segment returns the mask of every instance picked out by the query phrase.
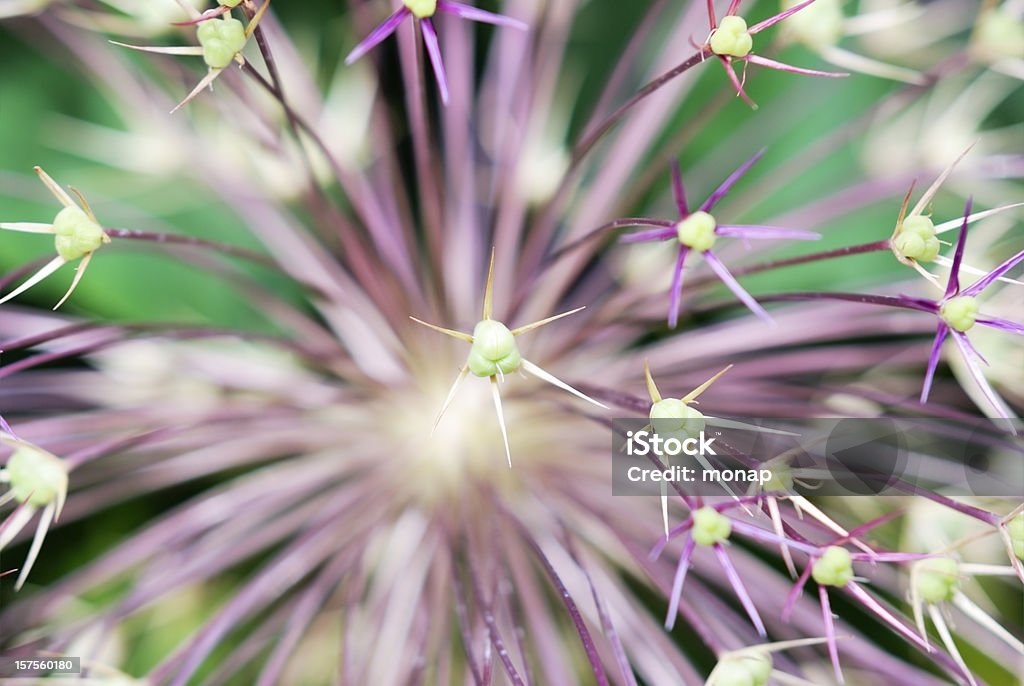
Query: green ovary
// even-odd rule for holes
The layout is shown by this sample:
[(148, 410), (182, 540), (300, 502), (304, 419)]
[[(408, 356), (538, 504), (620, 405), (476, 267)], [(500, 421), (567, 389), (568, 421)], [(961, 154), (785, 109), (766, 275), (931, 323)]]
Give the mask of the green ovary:
[(679, 438), (688, 438), (697, 436), (705, 428), (705, 419), (704, 415), (680, 399), (673, 399), (669, 398), (657, 402), (652, 405), (649, 416), (652, 421), (652, 426), (655, 432), (665, 439), (674, 437)]
[(916, 591), (926, 603), (937, 603), (950, 600), (954, 597), (960, 585), (959, 572), (959, 564), (951, 558), (926, 559), (918, 563), (916, 572), (915, 585)]
[(424, 19), (432, 17), (436, 13), (437, 5), (437, 0), (403, 0), (404, 6), (418, 19)]
[(6, 473), (13, 495), (18, 502), (25, 502), (36, 507), (43, 507), (54, 502), (66, 492), (68, 478), (66, 469), (60, 459), (43, 451), (29, 447), (20, 447), (11, 455), (6, 465)]
[(1020, 513), (1007, 523), (1007, 528), (1014, 554), (1019, 559), (1024, 560), (1024, 513)]
[(203, 57), (208, 66), (214, 69), (221, 69), (229, 65), (234, 58), (244, 47), (247, 40), (242, 22), (231, 17), (226, 17), (222, 20), (212, 19), (200, 23), (197, 32), (197, 38), (203, 50)]
[(55, 246), (57, 253), (66, 261), (71, 261), (82, 257), (98, 249), (106, 240), (105, 234), (100, 226), (87, 216), (85, 212), (77, 207), (72, 206), (62, 209), (55, 218), (53, 224), (53, 230), (56, 235)]
[(731, 533), (731, 523), (728, 518), (710, 507), (704, 507), (695, 511), (692, 516), (693, 520), (692, 536), (696, 544), (703, 546), (710, 546), (727, 540)]
[(725, 16), (712, 35), (709, 42), (712, 52), (718, 55), (737, 57), (744, 57), (750, 53), (752, 48), (752, 38), (747, 29), (747, 24), (743, 18), (736, 16)]
[(520, 368), (522, 361), (513, 333), (502, 323), (494, 320), (482, 320), (475, 326), (473, 334), (474, 339), (467, 363), (472, 373), (479, 377), (487, 377), (515, 372)]
[(727, 657), (715, 668), (713, 680), (709, 681), (708, 686), (766, 686), (771, 674), (773, 663), (770, 655), (766, 653), (755, 653), (755, 654)]
[(906, 219), (897, 235), (893, 240), (893, 246), (897, 252), (907, 258), (913, 259), (919, 262), (931, 262), (937, 257), (940, 246), (933, 223), (928, 217), (917, 215)]
[(827, 548), (822, 556), (812, 565), (812, 577), (820, 585), (843, 587), (853, 578), (852, 556), (846, 549), (836, 546), (832, 546)]
[(965, 332), (974, 326), (979, 311), (979, 307), (975, 298), (968, 296), (963, 296), (950, 299), (941, 306), (940, 313), (943, 320), (953, 329), (960, 332)]
[(692, 249), (702, 252), (709, 250), (713, 247), (717, 237), (715, 233), (716, 221), (712, 215), (703, 211), (697, 211), (680, 221), (676, 226), (677, 237), (680, 243)]

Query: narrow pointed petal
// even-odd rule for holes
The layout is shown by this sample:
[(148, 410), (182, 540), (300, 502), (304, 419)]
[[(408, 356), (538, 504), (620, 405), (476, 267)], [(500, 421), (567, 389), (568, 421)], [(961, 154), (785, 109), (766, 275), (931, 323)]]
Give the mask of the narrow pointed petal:
[(671, 329), (677, 328), (681, 298), (681, 294), (683, 283), (683, 270), (685, 259), (689, 250), (685, 246), (681, 246), (674, 269), (672, 283), (670, 289), (670, 298), (668, 318), (668, 327)]
[(0, 530), (0, 550), (2, 550), (16, 537), (32, 518), (37, 510), (33, 506), (23, 503), (19, 507), (12, 512), (5, 521), (2, 530)]
[(749, 239), (784, 240), (820, 240), (821, 236), (817, 232), (760, 225), (718, 225), (715, 230), (716, 235)]
[(116, 41), (108, 41), (112, 44), (122, 47), (144, 52), (182, 56), (200, 56), (204, 53), (202, 47), (198, 46), (142, 46), (123, 43)]
[[(770, 497), (765, 500), (772, 523), (773, 530), (780, 539), (785, 539), (785, 533), (781, 513), (778, 506), (778, 498), (774, 497)], [(779, 549), (791, 578), (797, 578), (797, 574), (794, 561), (788, 546), (780, 543)]]
[(702, 211), (709, 212), (732, 188), (763, 156), (766, 152), (768, 148), (762, 148), (733, 172), (707, 199), (699, 208)]
[[(972, 143), (947, 167), (924, 193), (911, 211), (910, 216), (921, 214), (934, 197), (938, 190), (954, 170), (957, 165), (970, 151), (976, 143)], [(968, 216), (971, 213), (967, 212)]]
[(673, 629), (678, 613), (683, 588), (689, 565), (689, 561), (695, 548), (695, 542), (692, 537), (689, 537), (684, 545), (676, 570), (671, 591), (669, 605), (666, 617), (665, 626), (670, 632)]
[[(1007, 210), (1024, 207), (1024, 203), (1015, 203), (971, 214), (968, 218), (968, 224), (972, 224), (978, 221), (997, 214)], [(944, 233), (959, 227), (962, 223), (962, 219), (958, 218), (950, 221), (944, 222), (935, 226), (936, 233)]]
[(493, 314), (493, 291), (494, 269), (496, 250), (492, 245), (492, 248), (486, 280), (484, 298), (482, 308), (482, 319), (487, 320), (491, 319)]
[(850, 76), (850, 73), (840, 72), (832, 72), (802, 68), (760, 56), (760, 55), (751, 54), (743, 58), (746, 62), (773, 69), (798, 74), (812, 76), (830, 78), (844, 78)]
[(652, 404), (662, 401), (662, 397), (659, 390), (656, 385), (651, 372), (648, 360), (645, 359), (644, 366), (645, 377), (647, 388)]
[(349, 66), (394, 33), (403, 20), (412, 13), (409, 9), (403, 6), (377, 27), (349, 53), (345, 60), (345, 64)]
[(42, 182), (47, 188), (62, 205), (66, 207), (76, 207), (76, 204), (63, 188), (39, 166), (35, 166), (34, 170)]
[(662, 515), (664, 529), (666, 540), (669, 535), (668, 506), (668, 487), (666, 482), (663, 481), (660, 483)]
[(962, 261), (967, 237), (968, 227), (967, 217), (970, 215), (973, 199), (969, 197), (967, 203), (958, 238), (945, 293), (946, 298), (960, 293), (960, 287), (958, 274)]
[(182, 22), (172, 22), (171, 26), (185, 27), (195, 25), (209, 20), (230, 12), (232, 8), (223, 5), (218, 7), (207, 10), (198, 16)]
[(752, 600), (739, 575), (732, 563), (725, 548), (721, 543), (716, 543), (714, 547), (715, 552), (729, 582), (755, 627), (761, 637), (767, 637), (767, 631)]
[(949, 327), (943, 321), (938, 324), (937, 331), (930, 354), (921, 395), (919, 400), (922, 404), (927, 402), (933, 382), (935, 372), (940, 358), (942, 345), (949, 332)]
[(897, 222), (897, 227), (901, 227), (904, 222), (909, 201), (916, 185), (916, 178), (911, 184), (901, 204)]
[(245, 30), (245, 34), (246, 38), (251, 37), (253, 33), (263, 18), (270, 5), (270, 0), (264, 0), (264, 1), (248, 23)]
[(410, 316), (409, 318), (413, 321), (433, 330), (469, 343), (473, 343), (473, 337), (469, 334), (441, 327), (434, 325)]
[(438, 0), (437, 6), (438, 10), (455, 15), (468, 20), (513, 28), (525, 31), (530, 28), (525, 22), (506, 16), (486, 11), (460, 3), (447, 0)]
[(805, 1), (760, 22), (752, 26), (748, 29), (748, 33), (753, 35), (789, 17), (815, 2), (817, 0), (805, 0)]
[(169, 114), (173, 114), (183, 107), (187, 104), (206, 88), (210, 86), (223, 71), (221, 67), (220, 69), (210, 69), (207, 74), (186, 97), (171, 110)]
[(858, 601), (885, 623), (912, 643), (928, 652), (932, 652), (932, 647), (923, 639), (896, 617), (877, 600), (856, 582), (850, 581), (844, 588)]
[(731, 369), (734, 365), (730, 364), (715, 374), (699, 386), (682, 398), (683, 402), (689, 403), (694, 401), (716, 381), (723, 375)]
[(0, 229), (20, 232), (42, 234), (53, 234), (53, 229), (51, 224), (23, 222), (16, 222), (14, 223), (0, 223)]
[(455, 397), (457, 391), (461, 384), (467, 376), (469, 371), (469, 366), (465, 365), (461, 369), (458, 375), (450, 388), (449, 392), (436, 418), (432, 427), (431, 434), (435, 431), (446, 411)]
[(667, 240), (676, 236), (676, 231), (674, 227), (672, 228), (659, 228), (626, 234), (620, 237), (619, 242), (624, 243), (635, 243)]
[(1024, 335), (1024, 324), (1019, 324), (1011, 321), (995, 317), (983, 316), (978, 318), (975, 322), (985, 325), (1020, 335)]
[(64, 304), (77, 287), (80, 281), (84, 275), (93, 256), (93, 252), (84, 256), (76, 268), (72, 282), (64, 296), (61, 299), (52, 309), (57, 310), (60, 306)]
[(56, 505), (52, 503), (44, 508), (29, 550), (14, 587), (15, 591), (19, 591), (24, 584), (37, 558), (43, 544), (45, 537), (54, 517)]
[(512, 329), (512, 334), (517, 336), (541, 327), (547, 324), (576, 313), (586, 309), (586, 306), (582, 306), (572, 310), (558, 314), (536, 322)]
[(998, 416), (1007, 419), (1016, 419), (1015, 415), (988, 382), (982, 370), (975, 359), (974, 352), (966, 340), (966, 336), (957, 332), (952, 332), (953, 338), (960, 350), (962, 358), (972, 378), (985, 398), (996, 412)]
[(1005, 643), (1012, 649), (1020, 654), (1024, 654), (1024, 643), (976, 604), (963, 593), (957, 593), (953, 599), (954, 605), (967, 616)]
[(963, 295), (975, 296), (979, 294), (993, 282), (1018, 264), (1024, 261), (1024, 249), (1007, 260), (977, 281), (966, 288), (962, 292)]
[(869, 75), (915, 85), (925, 85), (927, 81), (926, 77), (921, 73), (864, 56), (844, 49), (837, 46), (826, 46), (820, 49), (822, 57), (836, 66)]
[(17, 288), (6, 296), (0, 299), (0, 304), (6, 303), (34, 286), (58, 270), (66, 262), (63, 258), (58, 256), (42, 267), (36, 273)]
[(763, 307), (748, 293), (742, 287), (731, 274), (722, 262), (712, 253), (709, 251), (704, 253), (704, 257), (708, 263), (727, 287), (755, 314), (768, 324), (775, 325), (774, 321)]
[(721, 61), (729, 79), (737, 93), (752, 109), (758, 109), (758, 106), (746, 93), (744, 89), (745, 75), (742, 81), (735, 72), (731, 58), (720, 58)]
[(971, 686), (977, 686), (977, 683), (958, 649), (939, 608), (935, 605), (929, 605), (929, 615), (950, 655), (961, 670), (963, 675)]
[(673, 193), (677, 208), (681, 218), (686, 217), (689, 213), (685, 192), (681, 176), (680, 166), (678, 160), (673, 161), (671, 169)]
[[(982, 270), (971, 266), (965, 263), (961, 263), (960, 272), (970, 274), (976, 276), (987, 276), (989, 273)], [(995, 280), (1005, 283), (1020, 286), (1024, 286), (1024, 282), (1004, 276), (998, 276)], [(952, 260), (940, 255), (935, 258), (934, 262), (939, 265), (948, 268), (952, 266)]]
[(603, 409), (609, 409), (607, 406), (587, 396), (549, 373), (538, 366), (523, 358), (522, 365), (524, 370), (545, 381)]
[(502, 406), (497, 377), (492, 376), (490, 377), (493, 400), (504, 444), (509, 468), (512, 468), (510, 449), (505, 421)]
[(782, 620), (788, 622), (797, 601), (801, 595), (806, 583), (810, 577), (812, 570), (812, 565), (808, 563), (790, 591), (782, 608), (781, 616)]
[(447, 77), (441, 54), (437, 35), (431, 20), (425, 19), (420, 21), (424, 43), (434, 71), (443, 103), (447, 105), (449, 101), (449, 90)]
[(707, 0), (707, 11), (711, 30), (715, 29), (717, 25), (717, 20), (715, 14), (714, 8), (714, 4), (713, 0)]
[(825, 586), (818, 586), (819, 596), (827, 641), (829, 654), (834, 670), (837, 682), (841, 684), (845, 683), (839, 660), (837, 641), (835, 631), (834, 620), (831, 609), (827, 590)]

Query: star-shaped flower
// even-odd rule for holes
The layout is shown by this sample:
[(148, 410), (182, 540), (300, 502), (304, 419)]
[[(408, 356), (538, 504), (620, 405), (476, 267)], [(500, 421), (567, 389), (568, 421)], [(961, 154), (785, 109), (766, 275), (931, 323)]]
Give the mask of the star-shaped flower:
[(23, 293), (55, 272), (64, 264), (81, 258), (71, 285), (64, 296), (53, 309), (59, 308), (70, 296), (82, 278), (96, 250), (111, 240), (100, 225), (83, 195), (74, 188), (70, 189), (79, 202), (77, 202), (40, 167), (34, 167), (35, 171), (47, 188), (64, 207), (56, 216), (51, 224), (24, 222), (0, 223), (0, 229), (30, 233), (54, 234), (57, 256), (41, 268), (20, 286), (0, 300), (2, 304)]
[(442, 100), (447, 105), (449, 98), (448, 82), (440, 50), (437, 34), (432, 19), (438, 11), (454, 15), (464, 19), (524, 30), (529, 27), (521, 21), (448, 0), (402, 0), (402, 6), (375, 29), (349, 53), (345, 60), (346, 65), (350, 65), (394, 33), (402, 22), (410, 16), (419, 23), (422, 32), (423, 40), (435, 74)]
[[(252, 0), (228, 0), (220, 6), (201, 14), (189, 6), (185, 5), (192, 15), (191, 19), (178, 25), (197, 25), (198, 46), (176, 46), (170, 47), (140, 46), (111, 41), (115, 45), (152, 53), (176, 55), (202, 56), (208, 67), (208, 73), (182, 101), (170, 111), (175, 112), (189, 102), (208, 86), (233, 62), (244, 66), (245, 60), (241, 53), (249, 38), (255, 30), (269, 7), (269, 0), (265, 0), (257, 9)], [(247, 25), (229, 15), (231, 10), (240, 5), (252, 15)]]
[(796, 13), (815, 2), (815, 0), (807, 0), (749, 27), (744, 19), (736, 14), (741, 0), (732, 0), (725, 15), (720, 22), (716, 19), (712, 0), (707, 0), (707, 6), (711, 31), (704, 45), (695, 47), (701, 50), (702, 55), (718, 57), (724, 68), (738, 95), (753, 107), (757, 107), (743, 89), (745, 78), (739, 79), (733, 67), (733, 63), (739, 61), (745, 64), (750, 63), (782, 71), (813, 76), (836, 78), (849, 76), (849, 74), (806, 69), (797, 67), (763, 57), (753, 53), (753, 36)]
[(668, 320), (669, 328), (677, 326), (682, 287), (682, 271), (686, 257), (691, 251), (700, 253), (722, 281), (749, 309), (768, 323), (772, 323), (772, 319), (764, 309), (736, 280), (721, 261), (711, 250), (719, 237), (736, 237), (746, 239), (779, 239), (818, 240), (820, 235), (813, 232), (760, 225), (720, 224), (710, 212), (732, 187), (764, 154), (766, 150), (761, 150), (736, 170), (692, 213), (686, 200), (678, 162), (672, 166), (673, 191), (680, 218), (677, 222), (645, 218), (616, 222), (614, 226), (648, 226), (654, 228), (625, 235), (620, 240), (627, 243), (663, 241), (675, 238), (679, 241), (679, 251), (673, 275)]
[(581, 307), (529, 324), (511, 329), (501, 322), (492, 318), (492, 301), (494, 254), (492, 250), (482, 310), (482, 319), (475, 326), (472, 334), (444, 328), (410, 317), (413, 321), (439, 332), (471, 344), (469, 355), (452, 386), (434, 423), (435, 428), (451, 403), (460, 385), (471, 371), (474, 376), (490, 379), (494, 403), (503, 439), (509, 466), (511, 468), (511, 455), (498, 384), (499, 378), (504, 381), (504, 376), (521, 370), (531, 374), (603, 409), (609, 409), (605, 405), (589, 397), (522, 357), (515, 339), (519, 335), (580, 311), (585, 308)]

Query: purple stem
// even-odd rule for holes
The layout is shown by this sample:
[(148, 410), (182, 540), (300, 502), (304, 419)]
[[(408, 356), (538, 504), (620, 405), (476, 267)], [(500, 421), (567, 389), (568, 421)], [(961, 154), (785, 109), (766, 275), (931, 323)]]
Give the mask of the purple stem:
[(762, 148), (732, 173), (707, 199), (699, 208), (702, 211), (709, 212), (729, 191), (736, 182), (745, 175), (747, 171), (763, 157), (768, 148)]

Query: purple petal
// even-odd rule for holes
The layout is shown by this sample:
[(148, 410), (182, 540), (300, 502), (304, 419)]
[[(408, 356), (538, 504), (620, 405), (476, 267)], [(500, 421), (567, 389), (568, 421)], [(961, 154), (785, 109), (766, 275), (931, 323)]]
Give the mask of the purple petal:
[(815, 2), (817, 0), (805, 0), (805, 1), (758, 23), (748, 28), (748, 33), (753, 35), (785, 19)]
[(788, 622), (797, 601), (801, 595), (802, 591), (811, 575), (812, 569), (811, 563), (808, 563), (800, 576), (787, 596), (781, 614), (781, 620)]
[(747, 292), (742, 287), (730, 273), (722, 262), (710, 251), (703, 252), (703, 254), (707, 262), (723, 282), (736, 296), (743, 303), (760, 318), (769, 324), (774, 325), (774, 321), (759, 303)]
[(978, 294), (994, 281), (1004, 275), (1005, 273), (1024, 260), (1024, 250), (1023, 250), (1010, 258), (983, 277), (963, 290), (962, 294), (973, 296)]
[(1000, 417), (1007, 419), (1012, 419), (1016, 416), (1011, 412), (1002, 399), (989, 384), (975, 358), (975, 353), (966, 336), (953, 331), (953, 338), (960, 350), (966, 366), (974, 381), (990, 404), (997, 412)]
[(437, 81), (443, 103), (447, 105), (449, 100), (449, 94), (447, 78), (441, 55), (436, 32), (430, 19), (423, 19), (421, 23), (423, 38)]
[(848, 77), (849, 73), (839, 72), (831, 72), (807, 69), (793, 66), (788, 64), (762, 57), (758, 55), (750, 54), (743, 58), (747, 62), (774, 69), (804, 75), (831, 78), (841, 78)]
[(718, 235), (744, 238), (749, 239), (784, 240), (819, 240), (821, 235), (811, 231), (800, 230), (760, 225), (717, 225), (715, 232)]
[(528, 31), (529, 25), (519, 20), (489, 12), (470, 6), (448, 0), (438, 0), (437, 8), (442, 11), (459, 16), (464, 19)]
[(976, 318), (977, 323), (1007, 331), (1020, 335), (1024, 335), (1024, 325), (995, 317)]
[(757, 163), (766, 152), (766, 148), (763, 148), (733, 172), (708, 198), (699, 208), (702, 211), (709, 212), (729, 191), (732, 187), (753, 165)]
[(683, 183), (681, 177), (680, 167), (678, 161), (674, 161), (671, 168), (673, 189), (674, 198), (681, 218), (684, 218), (689, 215), (688, 205), (687, 205)]
[(677, 326), (683, 279), (683, 268), (685, 259), (689, 249), (685, 246), (681, 246), (674, 270), (671, 290), (668, 323), (669, 328), (673, 329)]
[(403, 6), (377, 27), (361, 42), (349, 53), (345, 60), (345, 65), (350, 65), (395, 32), (397, 28), (405, 18), (411, 14), (410, 10)]
[(949, 332), (949, 327), (944, 322), (940, 322), (938, 326), (936, 335), (929, 359), (920, 400), (922, 404), (927, 402), (934, 376), (940, 357), (942, 344)]
[(764, 625), (751, 598), (730, 559), (722, 543), (716, 543), (713, 548), (730, 584), (736, 593), (741, 603), (761, 637), (766, 637), (767, 633)]
[(829, 654), (838, 683), (842, 684), (844, 681), (839, 660), (838, 649), (835, 632), (834, 622), (827, 591), (825, 586), (819, 586), (819, 596), (825, 628), (825, 634), (827, 641)]
[[(946, 298), (960, 293), (960, 289), (958, 273), (961, 265), (967, 236), (968, 226), (968, 220), (971, 210), (973, 202), (973, 198), (969, 197), (966, 204), (966, 208), (963, 222), (959, 234), (945, 294)], [(978, 282), (979, 284), (984, 278)]]
[(908, 640), (927, 652), (932, 652), (929, 644), (914, 631), (908, 627), (856, 582), (850, 580), (845, 587), (846, 591), (880, 619)]
[(623, 243), (634, 243), (666, 240), (676, 235), (676, 228), (659, 228), (626, 234), (620, 237), (619, 241)]
[(736, 74), (732, 64), (732, 58), (719, 56), (725, 70), (729, 79), (737, 93), (746, 103), (754, 109), (757, 109), (757, 105), (749, 96), (745, 91), (743, 87), (745, 82), (745, 70), (743, 80), (739, 79)]
[(694, 550), (695, 542), (692, 537), (689, 537), (685, 544), (680, 557), (673, 583), (665, 625), (668, 630), (672, 630), (674, 626), (678, 612), (681, 596), (683, 586), (687, 572), (690, 558)]
[(959, 332), (955, 332), (962, 340), (963, 346), (978, 360), (987, 366), (989, 366), (989, 362), (985, 358), (974, 346), (968, 337), (964, 334)]

